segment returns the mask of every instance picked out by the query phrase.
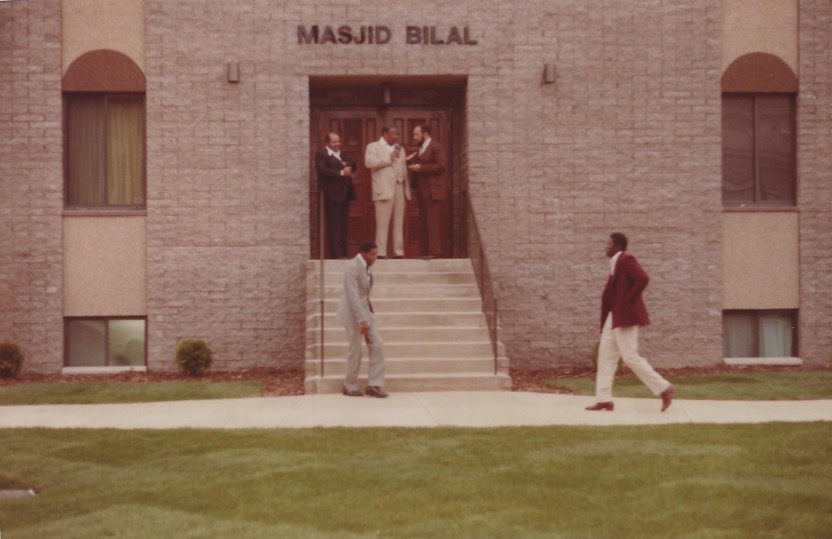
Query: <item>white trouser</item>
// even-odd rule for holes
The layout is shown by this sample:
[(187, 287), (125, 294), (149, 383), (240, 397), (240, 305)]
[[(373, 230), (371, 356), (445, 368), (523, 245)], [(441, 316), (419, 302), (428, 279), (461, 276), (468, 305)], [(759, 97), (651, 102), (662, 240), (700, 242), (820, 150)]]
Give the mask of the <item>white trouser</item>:
[(618, 364), (619, 357), (654, 394), (658, 395), (669, 387), (670, 383), (655, 371), (646, 360), (638, 354), (638, 326), (612, 328), (612, 313), (607, 316), (601, 335), (597, 363), (596, 390), (597, 402), (612, 402), (612, 387)]
[(384, 387), (385, 365), (383, 350), (383, 342), (379, 332), (377, 323), (373, 322), (369, 326), (367, 334), (362, 336), (357, 326), (347, 327), (349, 346), (346, 363), (345, 386), (349, 391), (359, 391), (359, 376), (362, 354), (362, 340), (367, 342), (369, 353), (368, 385)]
[(404, 185), (396, 183), (395, 192), (392, 199), (375, 201), (376, 227), (376, 242), (378, 246), (378, 256), (387, 256), (387, 251), (388, 235), (391, 217), (393, 218), (393, 231), (394, 253), (397, 256), (404, 256), (404, 240), (403, 229), (405, 210), (405, 206)]

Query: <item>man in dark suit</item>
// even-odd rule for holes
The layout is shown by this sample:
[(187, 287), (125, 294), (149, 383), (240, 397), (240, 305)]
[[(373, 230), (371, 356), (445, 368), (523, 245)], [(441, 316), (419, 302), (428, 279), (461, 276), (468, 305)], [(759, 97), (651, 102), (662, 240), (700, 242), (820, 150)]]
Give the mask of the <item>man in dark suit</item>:
[(610, 260), (610, 273), (602, 297), (601, 322), (601, 334), (597, 362), (596, 391), (597, 403), (585, 409), (592, 411), (611, 411), (615, 408), (612, 399), (612, 385), (620, 358), (654, 394), (662, 398), (662, 413), (670, 406), (675, 389), (673, 385), (658, 374), (638, 352), (638, 327), (649, 325), (649, 317), (641, 294), (649, 282), (649, 277), (635, 258), (626, 252), (628, 241), (624, 234), (616, 232), (608, 240), (606, 253)]
[(354, 164), (341, 155), (341, 143), (340, 136), (335, 133), (328, 133), (325, 138), (325, 147), (316, 154), (315, 162), (319, 185), (324, 194), (324, 207), (329, 248), (331, 257), (336, 259), (347, 258), (347, 234), (349, 203), (356, 200), (352, 179)]
[(408, 156), (409, 168), (411, 175), (411, 188), (416, 188), (419, 207), (420, 224), (422, 241), (422, 252), (428, 258), (438, 258), (444, 255), (441, 220), (441, 214), (442, 202), (447, 198), (447, 187), (445, 183), (443, 174), (446, 169), (443, 150), (440, 145), (433, 140), (428, 124), (414, 127), (413, 136), (413, 143), (419, 147), (418, 151)]

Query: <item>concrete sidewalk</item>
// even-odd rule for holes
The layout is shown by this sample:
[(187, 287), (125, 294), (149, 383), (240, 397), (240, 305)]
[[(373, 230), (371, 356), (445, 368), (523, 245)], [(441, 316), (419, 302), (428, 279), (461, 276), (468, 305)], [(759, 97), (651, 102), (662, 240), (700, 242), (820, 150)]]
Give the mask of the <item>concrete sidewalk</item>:
[(661, 399), (615, 399), (615, 412), (587, 412), (584, 407), (594, 402), (593, 397), (521, 392), (460, 392), (396, 393), (387, 399), (345, 397), (339, 394), (311, 395), (283, 397), (120, 404), (0, 406), (0, 428), (38, 427), (61, 428), (171, 429), (182, 428), (240, 429), (249, 428), (372, 427), (483, 427), (569, 425), (612, 426), (618, 425), (701, 424), (832, 421), (832, 400), (784, 401), (722, 401), (678, 400), (664, 413), (660, 412)]

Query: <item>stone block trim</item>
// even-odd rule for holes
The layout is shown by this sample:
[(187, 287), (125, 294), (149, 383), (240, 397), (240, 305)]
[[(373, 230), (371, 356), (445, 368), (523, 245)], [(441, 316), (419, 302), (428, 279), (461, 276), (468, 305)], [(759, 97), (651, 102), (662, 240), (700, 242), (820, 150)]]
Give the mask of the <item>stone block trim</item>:
[(829, 3), (822, 0), (801, 0), (799, 4), (800, 74), (800, 91), (797, 98), (798, 158), (798, 205), (800, 212), (800, 233), (801, 299), (799, 323), (799, 355), (808, 364), (822, 364), (832, 362), (832, 280), (832, 166), (832, 48), (829, 43), (832, 32), (832, 14)]
[(35, 2), (0, 2), (0, 142), (0, 293), (0, 341), (10, 340), (20, 345), (26, 352), (24, 370), (57, 371), (61, 369), (63, 354), (62, 290), (62, 235), (61, 214), (63, 205), (61, 71), (61, 8), (59, 0), (46, 0)]

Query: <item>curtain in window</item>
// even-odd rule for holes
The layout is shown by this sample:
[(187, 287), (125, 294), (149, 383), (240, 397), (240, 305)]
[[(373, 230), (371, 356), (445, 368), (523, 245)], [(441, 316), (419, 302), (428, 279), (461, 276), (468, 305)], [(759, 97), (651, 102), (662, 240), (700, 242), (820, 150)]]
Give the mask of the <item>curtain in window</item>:
[(754, 328), (754, 319), (752, 315), (741, 313), (723, 313), (723, 357), (727, 358), (740, 357), (756, 357), (756, 340)]
[(792, 348), (792, 316), (783, 314), (762, 314), (759, 319), (760, 337), (760, 357), (790, 357), (793, 355)]
[(790, 204), (795, 204), (795, 166), (794, 143), (795, 139), (793, 101), (791, 96), (756, 96), (757, 147), (759, 166), (760, 197), (762, 201), (779, 201)]
[(105, 104), (102, 98), (94, 96), (71, 96), (67, 101), (67, 203), (71, 205), (86, 206), (98, 206), (104, 204), (106, 197), (105, 175), (106, 175), (105, 163), (102, 157), (105, 151)]
[(722, 96), (722, 147), (723, 203), (727, 205), (735, 205), (754, 202), (755, 196), (754, 129), (753, 99), (749, 96)]
[(126, 97), (124, 98), (110, 98), (108, 104), (108, 144), (107, 167), (108, 171), (107, 190), (107, 205), (144, 205), (143, 169), (144, 155), (144, 107), (141, 97)]

